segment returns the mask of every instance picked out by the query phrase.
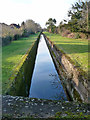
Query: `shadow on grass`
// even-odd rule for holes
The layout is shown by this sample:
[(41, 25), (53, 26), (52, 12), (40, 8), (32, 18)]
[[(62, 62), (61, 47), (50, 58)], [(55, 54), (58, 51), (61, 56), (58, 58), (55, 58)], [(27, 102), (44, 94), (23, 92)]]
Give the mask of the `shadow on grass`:
[(66, 50), (68, 54), (77, 53), (84, 53), (88, 52), (88, 45), (83, 45), (69, 44), (61, 44), (55, 43), (58, 47), (65, 50), (65, 52)]

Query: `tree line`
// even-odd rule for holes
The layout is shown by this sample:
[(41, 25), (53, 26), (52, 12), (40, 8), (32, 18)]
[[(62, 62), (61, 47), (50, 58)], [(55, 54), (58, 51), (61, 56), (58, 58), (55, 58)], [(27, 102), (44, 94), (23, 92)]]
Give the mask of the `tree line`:
[(69, 21), (65, 20), (65, 18), (62, 22), (61, 20), (60, 24), (56, 27), (55, 23), (56, 25), (56, 19), (49, 18), (49, 19), (46, 23), (47, 29), (48, 31), (54, 33), (67, 34), (67, 35), (71, 33), (73, 33), (72, 35), (75, 36), (73, 35), (75, 32), (77, 36), (75, 37), (79, 38), (81, 36), (77, 33), (82, 33), (85, 34), (85, 35), (88, 39), (90, 32), (90, 0), (88, 3), (87, 1), (85, 2), (79, 0), (79, 2), (77, 2), (74, 4), (72, 4), (72, 6), (70, 10), (68, 11), (68, 15)]
[(27, 37), (31, 34), (34, 34), (41, 31), (41, 26), (37, 23), (36, 23), (32, 20), (26, 20), (24, 23), (24, 20), (21, 24), (21, 27), (18, 23), (18, 25), (16, 24), (12, 24), (8, 25), (4, 23), (0, 23), (0, 24), (2, 27), (2, 46), (3, 46), (7, 45), (11, 43), (11, 41), (16, 40), (21, 37)]

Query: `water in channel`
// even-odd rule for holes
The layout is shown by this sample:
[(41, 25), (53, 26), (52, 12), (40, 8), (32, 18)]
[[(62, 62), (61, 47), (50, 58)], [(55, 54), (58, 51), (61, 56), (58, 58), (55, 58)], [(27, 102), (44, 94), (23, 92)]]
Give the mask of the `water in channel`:
[(29, 93), (29, 97), (32, 98), (50, 99), (51, 100), (62, 100), (66, 101), (67, 99), (67, 98), (62, 85), (57, 72), (56, 70), (52, 59), (48, 48), (45, 40), (43, 36), (44, 35), (41, 35), (39, 44), (36, 58), (35, 65), (32, 77), (30, 89)]

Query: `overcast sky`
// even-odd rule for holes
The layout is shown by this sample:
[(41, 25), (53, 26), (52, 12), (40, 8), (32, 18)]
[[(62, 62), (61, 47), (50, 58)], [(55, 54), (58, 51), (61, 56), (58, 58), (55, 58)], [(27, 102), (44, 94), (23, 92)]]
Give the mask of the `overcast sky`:
[(38, 23), (43, 27), (45, 27), (45, 25), (46, 21), (50, 18), (55, 18), (57, 21), (57, 25), (59, 24), (61, 20), (65, 19), (67, 15), (67, 11), (70, 9), (71, 5), (71, 4), (76, 3), (74, 2), (78, 0), (0, 0), (0, 22), (3, 23), (3, 22), (7, 24), (15, 23), (18, 24), (18, 23), (21, 24), (21, 22), (27, 20), (27, 19), (31, 19)]

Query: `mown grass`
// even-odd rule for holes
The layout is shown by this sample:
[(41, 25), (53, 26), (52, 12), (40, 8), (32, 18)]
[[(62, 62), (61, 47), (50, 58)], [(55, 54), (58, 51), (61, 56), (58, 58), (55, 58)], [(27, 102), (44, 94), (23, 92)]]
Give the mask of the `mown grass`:
[(23, 58), (25, 54), (35, 41), (37, 38), (39, 34), (38, 32), (37, 34), (33, 35), (28, 36), (30, 37), (24, 38), (20, 38), (19, 40), (15, 41), (13, 41), (10, 45), (6, 46), (5, 45), (2, 49), (2, 88), (5, 89), (7, 85), (9, 80), (8, 80), (9, 78), (12, 74), (17, 65), (21, 60), (22, 62), (22, 58)]
[(46, 32), (43, 33), (50, 39), (50, 40), (54, 42), (55, 45), (69, 56), (75, 63), (77, 65), (81, 68), (86, 72), (88, 72), (88, 40), (86, 39), (75, 39), (63, 37), (58, 34), (54, 34)]

